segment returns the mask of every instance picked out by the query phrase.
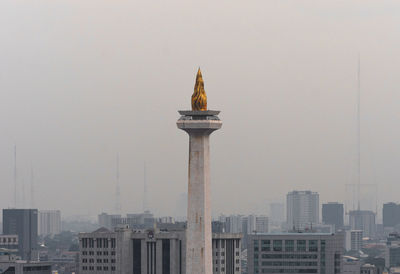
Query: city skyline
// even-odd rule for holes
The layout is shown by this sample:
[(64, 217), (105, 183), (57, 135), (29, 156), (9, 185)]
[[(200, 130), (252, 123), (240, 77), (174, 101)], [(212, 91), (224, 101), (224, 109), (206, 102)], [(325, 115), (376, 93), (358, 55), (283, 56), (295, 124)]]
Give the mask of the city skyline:
[[(182, 168), (186, 163), (185, 136), (176, 132), (173, 121), (177, 119), (176, 109), (191, 106), (188, 97), (192, 92), (194, 72), (202, 66), (212, 109), (217, 105), (225, 122), (224, 131), (212, 140), (212, 206), (217, 214), (256, 212), (271, 202), (283, 202), (287, 192), (294, 190), (311, 190), (319, 193), (321, 203), (332, 201), (345, 202), (346, 184), (355, 183), (357, 61), (361, 55), (361, 171), (363, 184), (378, 184), (379, 204), (397, 200), (399, 174), (395, 164), (400, 160), (399, 135), (396, 118), (400, 100), (397, 90), (400, 84), (395, 73), (400, 65), (397, 31), (399, 4), (393, 1), (385, 1), (379, 4), (367, 0), (361, 8), (356, 1), (348, 1), (349, 8), (344, 10), (340, 3), (314, 3), (310, 4), (261, 2), (244, 5), (236, 2), (204, 3), (204, 12), (198, 13), (197, 6), (173, 1), (156, 7), (149, 3), (112, 5), (103, 1), (72, 4), (68, 10), (61, 4), (40, 1), (35, 5), (19, 6), (4, 0), (0, 5), (1, 35), (8, 38), (1, 44), (0, 85), (2, 92), (0, 123), (3, 127), (0, 139), (0, 178), (3, 190), (0, 194), (0, 207), (13, 207), (13, 149), (17, 145), (18, 187), (20, 195), (29, 196), (31, 166), (34, 170), (35, 204), (40, 209), (60, 209), (65, 217), (78, 214), (96, 215), (102, 211), (111, 212), (115, 203), (115, 154), (120, 153), (120, 177), (122, 212), (140, 212), (142, 208), (143, 178), (143, 161), (147, 162), (148, 206), (156, 215), (171, 215), (176, 206), (175, 201), (186, 188), (186, 173)], [(223, 195), (228, 185), (233, 196)], [(54, 13), (48, 13), (48, 5), (54, 9)]]

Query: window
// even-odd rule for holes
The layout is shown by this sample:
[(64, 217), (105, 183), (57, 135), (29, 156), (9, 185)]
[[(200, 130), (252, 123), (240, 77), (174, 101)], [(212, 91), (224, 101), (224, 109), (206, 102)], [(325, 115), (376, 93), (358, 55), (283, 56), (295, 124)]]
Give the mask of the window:
[(104, 251), (103, 254), (106, 256), (108, 256), (108, 251)]
[(216, 240), (216, 248), (219, 248), (219, 240)]
[(221, 248), (225, 248), (225, 240), (221, 240)]
[(270, 251), (271, 246), (270, 245), (270, 240), (262, 240), (261, 243), (261, 251)]
[(294, 250), (294, 240), (285, 240), (285, 251), (288, 252), (293, 252)]
[(94, 248), (94, 239), (93, 238), (89, 238), (89, 248)]
[(309, 240), (309, 251), (312, 252), (317, 252), (318, 250), (318, 240)]
[(115, 248), (116, 246), (116, 239), (115, 238), (111, 238), (111, 248)]
[(101, 238), (97, 238), (96, 241), (96, 247), (98, 248), (102, 248), (102, 239)]
[(303, 252), (306, 251), (306, 241), (304, 240), (297, 240), (297, 251)]
[(240, 248), (240, 242), (237, 238), (235, 241), (236, 244), (236, 248)]
[(88, 246), (88, 239), (86, 238), (82, 238), (82, 246), (83, 248), (87, 248)]
[(104, 266), (103, 269), (104, 271), (108, 271), (108, 266)]
[(282, 240), (273, 240), (273, 251), (282, 251)]
[(106, 238), (103, 239), (104, 247), (104, 248), (108, 248), (108, 239)]

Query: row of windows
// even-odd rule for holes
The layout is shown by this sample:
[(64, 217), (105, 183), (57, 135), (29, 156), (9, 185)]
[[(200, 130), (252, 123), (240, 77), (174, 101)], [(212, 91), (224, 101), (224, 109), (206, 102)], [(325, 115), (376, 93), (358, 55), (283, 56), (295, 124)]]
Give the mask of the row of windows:
[(260, 264), (263, 266), (317, 266), (318, 264), (316, 261), (312, 262), (299, 262), (281, 261), (264, 261)]
[[(223, 239), (216, 239), (212, 241), (215, 242), (215, 247), (217, 248), (222, 247), (220, 248), (225, 248), (225, 241), (227, 240)], [(235, 242), (235, 244), (236, 248), (240, 248), (240, 243), (239, 239), (234, 240)], [(230, 241), (232, 240), (228, 240), (226, 241)]]
[[(260, 241), (258, 240), (254, 240), (254, 250), (255, 252), (262, 251), (275, 251), (279, 252), (284, 250), (283, 249), (288, 252), (292, 252), (295, 251), (295, 240), (261, 240), (261, 249), (260, 248)], [(308, 240), (308, 251), (310, 252), (318, 252), (318, 240)], [(296, 243), (296, 250), (302, 252), (303, 252), (307, 251), (307, 249), (306, 240), (297, 240)], [(321, 250), (325, 250), (325, 240), (321, 240)], [(272, 241), (272, 245), (271, 247), (271, 243)], [(283, 244), (284, 241), (284, 246)]]
[[(317, 259), (319, 255), (315, 254), (262, 254), (261, 257), (263, 259)], [(256, 259), (257, 258), (258, 260), (258, 254), (254, 254), (254, 258)]]
[(99, 248), (108, 248), (109, 246), (109, 241), (111, 241), (111, 248), (115, 248), (116, 246), (116, 239), (114, 238), (109, 239), (107, 238), (95, 238), (97, 239), (91, 238), (82, 238), (82, 247), (85, 248), (94, 248), (94, 242), (96, 242), (96, 247)]
[(5, 243), (9, 243), (13, 242), (11, 243), (15, 243), (17, 242), (17, 238), (13, 237), (15, 238), (11, 238), (7, 237), (9, 238), (4, 237), (4, 238), (1, 239), (0, 237), (0, 242)]
[[(316, 269), (263, 269), (262, 268), (261, 273), (302, 273), (306, 274), (313, 273), (318, 273), (318, 270)], [(257, 270), (255, 270), (255, 273), (260, 273), (257, 268)]]
[[(107, 266), (98, 266), (96, 267), (96, 271), (108, 271), (109, 269), (109, 267)], [(87, 270), (92, 271), (94, 271), (95, 269), (95, 267), (93, 266), (82, 266), (82, 270), (87, 271)], [(111, 271), (115, 271), (116, 270), (115, 266), (111, 266), (110, 269)]]
[[(94, 259), (92, 258), (86, 259), (88, 258), (82, 258), (82, 263), (94, 263)], [(99, 263), (108, 263), (109, 261), (108, 259), (97, 259), (96, 262)], [(115, 259), (111, 259), (110, 262), (113, 263), (115, 263)]]
[[(222, 260), (218, 261), (220, 260), (215, 260), (215, 264), (218, 265), (219, 263), (223, 265), (224, 263), (225, 265), (225, 260)], [(237, 258), (235, 262), (237, 263), (235, 264), (237, 264), (241, 263), (240, 262), (239, 258), (238, 260)]]
[[(101, 256), (101, 255), (108, 256), (109, 252), (107, 251), (98, 251), (97, 250), (96, 255)], [(82, 251), (82, 255), (93, 255), (95, 254), (94, 251)], [(115, 251), (111, 251), (110, 254), (113, 256), (115, 256)]]

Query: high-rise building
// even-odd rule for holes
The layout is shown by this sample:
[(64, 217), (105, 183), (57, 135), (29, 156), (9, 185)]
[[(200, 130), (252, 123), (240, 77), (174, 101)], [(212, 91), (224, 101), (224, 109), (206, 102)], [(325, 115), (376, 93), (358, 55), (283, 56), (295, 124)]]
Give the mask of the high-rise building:
[(181, 116), (177, 123), (177, 127), (185, 131), (189, 136), (189, 170), (188, 193), (187, 233), (186, 254), (186, 268), (188, 274), (212, 274), (211, 222), (211, 202), (210, 169), (210, 151), (209, 147), (210, 141), (210, 136), (212, 132), (221, 128), (222, 123), (218, 117), (219, 111), (207, 110), (207, 97), (204, 88), (204, 83), (200, 69), (200, 67), (197, 73), (194, 91), (192, 98), (192, 111), (179, 111)]
[(344, 209), (343, 204), (338, 203), (334, 202), (335, 203), (331, 202), (332, 203), (323, 204), (322, 207), (322, 222), (325, 224), (334, 225), (336, 230), (337, 230), (343, 227), (344, 223)]
[[(79, 237), (80, 247), (80, 261), (79, 269), (81, 274), (90, 273), (135, 274), (186, 274), (186, 238), (184, 230), (170, 231), (146, 230), (134, 230), (127, 228), (116, 228), (114, 232), (103, 228), (91, 233), (80, 233)], [(241, 274), (240, 260), (241, 252), (241, 234), (220, 233), (212, 234), (212, 268), (214, 274)]]
[(354, 210), (349, 212), (349, 220), (350, 226), (352, 230), (362, 230), (363, 232), (363, 236), (366, 237), (374, 237), (376, 232), (375, 214), (373, 211), (361, 210)]
[(117, 219), (121, 218), (121, 215), (119, 214), (109, 214), (102, 212), (104, 213), (99, 214), (98, 217), (98, 223), (100, 227), (103, 227), (108, 229), (112, 229), (113, 227), (113, 219)]
[(256, 233), (268, 233), (269, 225), (269, 220), (267, 216), (256, 216)]
[(53, 236), (58, 234), (61, 233), (61, 214), (60, 210), (40, 210), (39, 213), (38, 231), (40, 236)]
[(287, 233), (277, 234), (254, 234), (249, 236), (247, 259), (248, 273), (307, 273), (330, 274), (339, 274), (342, 270), (342, 260), (344, 241), (342, 233), (337, 234), (315, 233)]
[(400, 265), (400, 235), (396, 233), (391, 233), (387, 239), (385, 254), (385, 266), (388, 270), (392, 267), (399, 267)]
[(400, 205), (395, 203), (390, 202), (392, 203), (387, 203), (383, 204), (383, 226), (386, 227), (393, 227), (399, 224), (400, 224)]
[(345, 247), (346, 251), (360, 251), (362, 247), (363, 230), (347, 230), (345, 236)]
[(3, 209), (3, 234), (9, 234), (18, 235), (18, 255), (24, 260), (37, 260), (38, 256), (37, 249), (38, 251), (38, 213), (37, 209)]
[(270, 212), (269, 212), (271, 224), (278, 226), (282, 224), (284, 221), (284, 204), (282, 203), (271, 203), (270, 206)]
[(287, 194), (287, 229), (290, 231), (295, 231), (312, 229), (312, 225), (319, 223), (319, 197), (318, 193), (309, 191), (292, 191)]
[(343, 256), (343, 268), (342, 274), (360, 274), (361, 264), (360, 259), (355, 257), (349, 256)]

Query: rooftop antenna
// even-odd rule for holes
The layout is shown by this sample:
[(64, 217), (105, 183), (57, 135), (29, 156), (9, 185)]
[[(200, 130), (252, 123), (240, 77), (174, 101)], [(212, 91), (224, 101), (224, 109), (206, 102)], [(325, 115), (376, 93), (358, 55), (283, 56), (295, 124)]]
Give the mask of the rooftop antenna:
[(360, 121), (361, 123), (360, 114), (361, 101), (360, 76), (360, 54), (358, 54), (358, 79), (357, 100), (357, 178), (358, 190), (357, 188), (358, 196), (358, 210), (360, 210), (360, 206), (361, 186), (361, 140)]
[(147, 211), (147, 185), (146, 168), (146, 162), (144, 162), (144, 178), (143, 199), (143, 212)]
[(120, 188), (119, 177), (120, 177), (119, 170), (119, 153), (117, 153), (116, 164), (116, 182), (115, 199), (115, 210), (117, 214), (120, 214), (121, 212), (120, 192)]
[(14, 207), (17, 208), (17, 149), (15, 144), (14, 146), (14, 172), (13, 176), (14, 186)]

